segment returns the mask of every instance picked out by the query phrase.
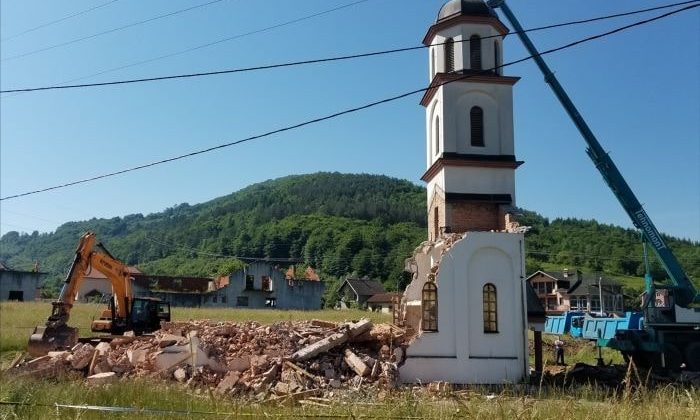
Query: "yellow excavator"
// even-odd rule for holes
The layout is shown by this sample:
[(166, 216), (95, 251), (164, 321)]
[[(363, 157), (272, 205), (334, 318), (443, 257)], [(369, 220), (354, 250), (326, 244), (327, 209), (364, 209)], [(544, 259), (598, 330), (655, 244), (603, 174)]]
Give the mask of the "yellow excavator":
[(67, 325), (77, 293), (84, 278), (91, 268), (103, 273), (111, 284), (113, 293), (108, 308), (102, 312), (100, 319), (92, 321), (91, 331), (119, 335), (127, 331), (134, 331), (136, 336), (159, 330), (161, 321), (170, 321), (170, 304), (156, 298), (134, 297), (132, 287), (133, 280), (127, 266), (112, 256), (101, 243), (95, 244), (96, 238), (95, 233), (87, 232), (81, 237), (71, 266), (57, 301), (53, 302), (52, 312), (44, 326), (37, 326), (30, 338), (28, 349), (29, 353), (34, 356), (46, 355), (49, 351), (68, 349), (78, 343), (78, 329)]

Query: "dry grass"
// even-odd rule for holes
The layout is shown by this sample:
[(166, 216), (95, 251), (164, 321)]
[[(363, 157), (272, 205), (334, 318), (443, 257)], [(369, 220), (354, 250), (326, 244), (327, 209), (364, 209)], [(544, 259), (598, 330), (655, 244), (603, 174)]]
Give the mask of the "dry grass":
[(387, 393), (357, 391), (335, 396), (332, 400), (312, 402), (317, 405), (256, 402), (252, 399), (234, 399), (215, 396), (209, 392), (196, 392), (183, 386), (138, 380), (118, 383), (107, 387), (92, 387), (68, 378), (54, 382), (1, 378), (0, 401), (26, 402), (28, 406), (0, 407), (0, 418), (69, 418), (92, 419), (104, 418), (107, 413), (71, 408), (56, 408), (54, 403), (65, 404), (128, 407), (176, 411), (178, 413), (160, 413), (143, 411), (139, 413), (110, 413), (108, 418), (317, 418), (334, 418), (451, 419), (458, 418), (481, 419), (636, 419), (698, 419), (698, 391), (668, 387), (650, 392), (642, 391), (623, 397), (616, 397), (591, 388), (551, 390), (539, 398), (529, 395), (523, 387), (511, 387), (494, 394), (482, 388), (476, 388), (446, 393), (439, 396), (428, 395), (424, 388), (408, 389)]

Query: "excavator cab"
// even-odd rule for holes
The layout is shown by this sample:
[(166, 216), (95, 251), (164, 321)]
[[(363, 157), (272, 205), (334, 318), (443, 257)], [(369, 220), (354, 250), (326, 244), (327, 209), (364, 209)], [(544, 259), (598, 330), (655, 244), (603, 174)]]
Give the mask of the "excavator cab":
[(109, 333), (115, 335), (122, 334), (126, 331), (134, 331), (135, 335), (140, 335), (150, 333), (160, 329), (160, 325), (161, 321), (170, 321), (170, 304), (159, 299), (146, 297), (137, 297), (132, 299), (125, 319), (116, 316), (117, 311), (114, 303), (114, 299), (110, 300), (109, 308), (104, 311), (99, 320), (92, 321), (91, 330), (95, 332)]
[(161, 321), (170, 321), (170, 304), (155, 298), (133, 298), (132, 307), (130, 314), (131, 320), (131, 326), (137, 335), (145, 333), (149, 333), (160, 329), (160, 325)]

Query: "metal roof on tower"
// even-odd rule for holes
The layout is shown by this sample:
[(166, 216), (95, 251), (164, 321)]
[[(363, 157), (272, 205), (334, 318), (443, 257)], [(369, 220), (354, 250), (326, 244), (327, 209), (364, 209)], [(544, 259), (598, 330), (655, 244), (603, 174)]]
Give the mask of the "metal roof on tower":
[(434, 38), (438, 33), (454, 26), (465, 24), (484, 24), (492, 26), (500, 35), (505, 36), (509, 30), (498, 18), (496, 12), (492, 9), (482, 0), (450, 0), (442, 6), (438, 14), (436, 22), (431, 26), (423, 40), (423, 44), (427, 46), (431, 44)]
[(438, 14), (436, 22), (437, 23), (450, 19), (457, 16), (476, 16), (497, 17), (496, 13), (482, 0), (450, 0), (444, 5), (443, 5)]

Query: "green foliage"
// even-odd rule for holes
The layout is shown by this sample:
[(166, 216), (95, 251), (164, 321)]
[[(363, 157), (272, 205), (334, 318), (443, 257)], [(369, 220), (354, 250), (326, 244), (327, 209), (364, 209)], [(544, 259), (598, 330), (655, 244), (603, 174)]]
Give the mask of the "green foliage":
[[(642, 245), (640, 235), (637, 231), (599, 223), (595, 220), (561, 219), (549, 220), (531, 212), (524, 211), (520, 224), (533, 226), (526, 236), (527, 264), (528, 274), (539, 268), (556, 266), (560, 268), (581, 268), (587, 271), (598, 271), (614, 276), (642, 278), (645, 272)], [(671, 248), (688, 275), (693, 279), (696, 285), (700, 285), (700, 243), (678, 239), (664, 235), (664, 239)], [(657, 281), (666, 279), (667, 275), (649, 247), (652, 277)]]
[(216, 272), (216, 276), (226, 276), (237, 271), (244, 269), (246, 265), (243, 261), (233, 258), (235, 259), (227, 260), (219, 264), (219, 267)]
[[(424, 189), (409, 182), (383, 176), (318, 173), (308, 175), (290, 176), (253, 185), (233, 194), (193, 206), (183, 203), (158, 213), (65, 223), (52, 233), (21, 234), (10, 231), (0, 239), (0, 259), (19, 269), (31, 269), (34, 260), (41, 262), (41, 270), (50, 273), (45, 284), (45, 295), (55, 295), (68, 268), (79, 237), (87, 230), (94, 231), (114, 256), (148, 274), (210, 276), (230, 273), (240, 262), (234, 257), (287, 258), (304, 261), (298, 267), (312, 266), (323, 279), (339, 279), (350, 273), (381, 280), (389, 291), (406, 285), (409, 280), (403, 274), (404, 261), (427, 236)], [(643, 271), (641, 242), (636, 231), (584, 220), (570, 219), (549, 220), (533, 212), (522, 210), (521, 224), (533, 227), (526, 235), (527, 267), (528, 274), (540, 268), (580, 268), (586, 271), (598, 270), (608, 275), (641, 278)], [(700, 281), (700, 245), (694, 242), (665, 237), (690, 277)], [(666, 276), (655, 261), (652, 266), (654, 277), (661, 280)], [(325, 303), (332, 306), (335, 298), (327, 291)]]

